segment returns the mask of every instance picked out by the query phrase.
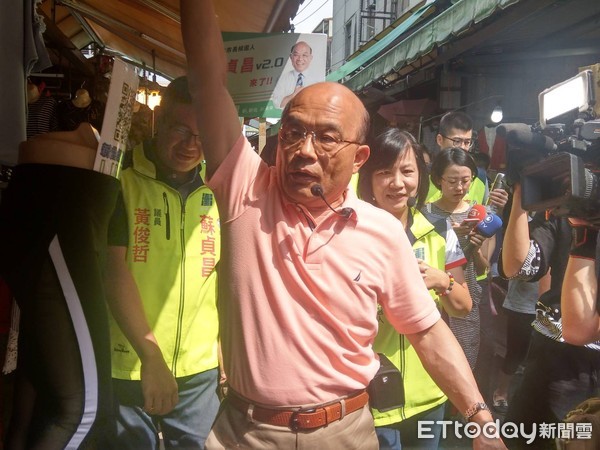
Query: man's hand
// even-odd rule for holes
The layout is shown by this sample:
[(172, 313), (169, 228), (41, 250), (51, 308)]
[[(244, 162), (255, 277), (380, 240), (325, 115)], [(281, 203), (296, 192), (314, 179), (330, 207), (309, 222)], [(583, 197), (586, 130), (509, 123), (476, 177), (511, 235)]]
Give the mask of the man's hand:
[[(416, 333), (406, 335), (419, 357), (424, 367), (432, 378), (458, 409), (464, 413), (474, 404), (483, 402), (483, 398), (479, 392), (477, 385), (463, 351), (452, 332), (444, 321), (441, 319), (430, 328)], [(489, 439), (482, 436), (473, 440), (473, 449), (502, 449), (506, 448), (500, 439)], [(481, 427), (486, 423), (493, 421), (492, 415), (487, 410), (481, 410), (470, 419)]]
[[(483, 432), (473, 440), (473, 450), (502, 449), (507, 449), (503, 441), (500, 437), (497, 438), (493, 437), (486, 437)], [(488, 435), (494, 435), (493, 433), (489, 432)], [(496, 430), (497, 428), (495, 425), (494, 427)]]
[(497, 188), (489, 193), (489, 200), (490, 204), (498, 209), (503, 209), (506, 204), (508, 200), (509, 196), (508, 192), (505, 189)]
[[(500, 431), (497, 426), (493, 422), (493, 418), (489, 411), (480, 411), (471, 421), (477, 423), (482, 431), (473, 441), (473, 449), (477, 450), (492, 449), (506, 449), (506, 447), (500, 436)], [(486, 433), (482, 432), (485, 426)], [(486, 434), (489, 436), (499, 436), (497, 437), (487, 437)]]
[(151, 415), (164, 415), (172, 411), (178, 402), (178, 385), (173, 375), (161, 355), (157, 355), (142, 362), (141, 370), (141, 377), (142, 391), (144, 399), (144, 410)]

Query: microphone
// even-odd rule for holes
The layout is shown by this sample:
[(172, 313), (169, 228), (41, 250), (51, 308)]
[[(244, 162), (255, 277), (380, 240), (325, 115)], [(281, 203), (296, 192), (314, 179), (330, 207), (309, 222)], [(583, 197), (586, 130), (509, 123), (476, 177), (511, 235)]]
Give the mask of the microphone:
[(407, 206), (410, 207), (414, 207), (416, 204), (417, 203), (417, 199), (414, 197), (409, 197), (407, 200)]
[(338, 215), (347, 219), (352, 215), (353, 209), (349, 207), (345, 207), (339, 210), (339, 211), (333, 208), (326, 199), (324, 195), (322, 187), (318, 184), (314, 184), (311, 188), (312, 195), (316, 197), (320, 197), (327, 206), (331, 210)]
[(486, 207), (480, 204), (475, 204), (471, 209), (468, 214), (467, 218), (470, 219), (477, 219), (478, 221), (476, 225), (486, 218), (487, 212)]
[(532, 149), (537, 151), (541, 151), (544, 155), (551, 153), (557, 150), (557, 146), (552, 139), (540, 133), (535, 133), (531, 131), (531, 127), (528, 125), (520, 123), (507, 123), (497, 127), (497, 132), (500, 136), (505, 137), (508, 143), (515, 146), (527, 149)]
[(472, 230), (476, 225), (477, 225), (486, 217), (487, 213), (485, 206), (477, 204), (472, 207), (467, 216), (459, 226), (470, 226)]
[[(486, 215), (484, 219), (478, 223), (475, 229), (476, 232), (486, 238), (489, 238), (495, 235), (502, 227), (503, 223), (500, 217), (495, 214), (491, 213)], [(472, 254), (475, 249), (475, 245), (469, 241), (464, 248), (463, 252), (467, 258)]]

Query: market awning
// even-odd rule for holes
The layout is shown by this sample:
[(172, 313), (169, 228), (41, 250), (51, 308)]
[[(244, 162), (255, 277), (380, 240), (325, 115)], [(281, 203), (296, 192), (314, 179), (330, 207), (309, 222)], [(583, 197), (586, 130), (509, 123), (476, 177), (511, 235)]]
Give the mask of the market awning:
[(359, 91), (393, 71), (397, 71), (463, 32), (473, 25), (478, 23), (491, 16), (495, 11), (506, 8), (519, 2), (519, 0), (460, 0), (411, 34), (353, 76), (342, 83), (354, 91)]
[[(110, 53), (125, 56), (133, 62), (151, 68), (155, 67), (157, 72), (169, 78), (176, 77), (185, 73), (185, 59), (180, 30), (179, 0), (43, 0), (41, 10), (47, 22), (58, 29), (70, 40), (74, 50), (80, 50), (93, 42)], [(287, 31), (290, 27), (290, 18), (293, 18), (303, 0), (264, 0), (253, 2), (241, 0), (220, 0), (214, 2), (222, 31), (249, 32), (266, 32)]]

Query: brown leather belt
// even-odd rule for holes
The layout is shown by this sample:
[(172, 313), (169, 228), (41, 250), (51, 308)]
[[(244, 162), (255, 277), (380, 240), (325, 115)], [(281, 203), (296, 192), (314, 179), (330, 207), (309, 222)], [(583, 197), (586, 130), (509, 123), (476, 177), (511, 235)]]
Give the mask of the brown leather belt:
[(235, 393), (230, 392), (227, 399), (230, 404), (243, 413), (251, 413), (252, 419), (266, 424), (285, 427), (288, 427), (294, 431), (314, 429), (325, 426), (333, 422), (341, 419), (346, 415), (359, 410), (368, 403), (369, 397), (365, 391), (360, 391), (354, 395), (331, 404), (304, 409), (297, 409), (293, 410), (285, 409), (275, 409), (267, 408), (252, 404), (236, 395)]

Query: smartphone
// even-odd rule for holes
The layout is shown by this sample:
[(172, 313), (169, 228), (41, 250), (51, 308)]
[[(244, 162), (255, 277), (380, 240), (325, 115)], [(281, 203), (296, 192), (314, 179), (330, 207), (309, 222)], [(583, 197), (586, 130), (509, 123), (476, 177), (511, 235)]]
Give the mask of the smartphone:
[(474, 228), (480, 221), (480, 219), (476, 218), (467, 218), (463, 220), (463, 222), (459, 225), (462, 226), (467, 226), (471, 228)]
[(501, 189), (505, 189), (505, 175), (504, 173), (498, 172), (496, 176), (490, 189), (490, 191), (492, 191), (499, 188)]

